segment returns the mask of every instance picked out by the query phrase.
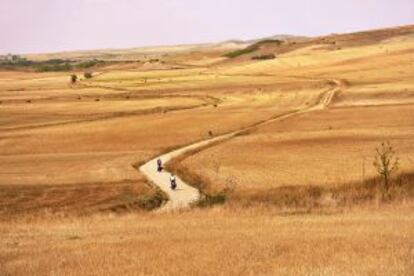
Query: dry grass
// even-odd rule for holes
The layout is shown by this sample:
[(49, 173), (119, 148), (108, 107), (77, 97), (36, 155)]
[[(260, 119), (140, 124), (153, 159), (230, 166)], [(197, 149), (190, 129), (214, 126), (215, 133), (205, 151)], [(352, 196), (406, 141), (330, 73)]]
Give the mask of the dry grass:
[(1, 245), (0, 254), (0, 264), (3, 275), (48, 275), (52, 274), (77, 275), (167, 275), (175, 274), (188, 275), (248, 275), (252, 274), (271, 275), (345, 275), (409, 275), (413, 273), (414, 221), (411, 204), (361, 209), (342, 213), (283, 216), (271, 209), (260, 209), (227, 210), (220, 208), (177, 214), (132, 214), (123, 216), (105, 215), (81, 218), (25, 218), (0, 224)]
[[(303, 49), (299, 52), (288, 53), (277, 60), (227, 67), (230, 74), (280, 74), (283, 78), (294, 73), (296, 78), (311, 79), (331, 76), (341, 80), (344, 84), (328, 110), (320, 111), (299, 115), (280, 122), (276, 122), (197, 153), (176, 159), (171, 168), (208, 194), (222, 196), (223, 191), (232, 191), (230, 198), (248, 205), (263, 201), (279, 204), (312, 206), (316, 204), (315, 198), (319, 198), (322, 191), (342, 191), (342, 187), (352, 187), (360, 183), (364, 183), (376, 176), (372, 163), (375, 153), (374, 148), (383, 141), (390, 140), (396, 149), (401, 159), (401, 174), (411, 174), (414, 170), (413, 148), (414, 138), (412, 113), (414, 109), (412, 104), (414, 83), (410, 77), (414, 74), (411, 55), (414, 40), (410, 37), (386, 41), (379, 48), (376, 44), (344, 49), (341, 56), (328, 50), (310, 54)], [(308, 65), (293, 69), (289, 65), (289, 60), (293, 63), (297, 61)], [(375, 193), (371, 193), (371, 198), (376, 198)], [(388, 48), (386, 54), (382, 47)], [(366, 191), (359, 191), (364, 195)]]
[(153, 210), (163, 204), (167, 199), (165, 195), (157, 190), (147, 185), (142, 181), (125, 181), (121, 182), (93, 183), (77, 183), (74, 185), (40, 185), (34, 186), (12, 185), (9, 186), (3, 185), (0, 194), (2, 201), (0, 205), (0, 213), (4, 218), (32, 214), (47, 212), (54, 213), (62, 213), (76, 215), (82, 215), (106, 211), (122, 212), (127, 211), (134, 211), (138, 209)]
[[(125, 198), (126, 204), (129, 198), (123, 196), (124, 185), (116, 183), (130, 183), (140, 187), (133, 190), (132, 196), (154, 195), (155, 191), (144, 184), (142, 177), (130, 164), (140, 163), (159, 153), (172, 148), (209, 137), (210, 130), (215, 135), (238, 129), (273, 116), (279, 113), (312, 101), (322, 90), (313, 82), (309, 83), (310, 90), (299, 87), (295, 94), (285, 96), (282, 90), (269, 91), (264, 94), (256, 88), (244, 87), (239, 91), (228, 93), (224, 90), (207, 90), (201, 95), (177, 89), (174, 94), (150, 95), (152, 87), (144, 94), (134, 91), (105, 88), (93, 88), (91, 84), (69, 88), (56, 79), (52, 90), (41, 91), (40, 74), (24, 73), (2, 76), (13, 80), (16, 88), (27, 87), (19, 92), (6, 90), (1, 92), (0, 114), (4, 115), (0, 121), (0, 126), (3, 130), (0, 136), (0, 160), (2, 164), (0, 171), (0, 185), (6, 187), (1, 211), (5, 214), (20, 214), (29, 210), (37, 210), (48, 208), (54, 210), (81, 210), (87, 205), (89, 210), (102, 210), (102, 203), (114, 202), (114, 206), (122, 204), (112, 198)], [(77, 197), (83, 190), (85, 202), (79, 202)], [(256, 113), (255, 117), (250, 116), (248, 112), (254, 109)], [(43, 78), (52, 84), (52, 80), (46, 74)], [(22, 193), (18, 200), (14, 200), (14, 194)], [(17, 98), (10, 95), (14, 93), (23, 93)], [(25, 85), (29, 80), (33, 82), (33, 87)], [(122, 74), (118, 72), (114, 78), (120, 78)], [(132, 75), (125, 71), (125, 77)], [(100, 184), (103, 188), (96, 192)], [(158, 72), (163, 77), (164, 72)], [(136, 77), (133, 73), (131, 79)], [(248, 92), (254, 90), (253, 94)]]
[(283, 186), (332, 186), (359, 181), (375, 176), (375, 171), (372, 165), (376, 145), (385, 140), (390, 140), (396, 149), (401, 159), (401, 171), (406, 172), (414, 171), (413, 154), (414, 134), (410, 115), (413, 110), (413, 106), (388, 106), (345, 109), (334, 109), (327, 111), (305, 114), (261, 128), (257, 131), (249, 134), (237, 137), (220, 145), (208, 149), (186, 159), (181, 163), (184, 167), (206, 179), (208, 183), (213, 183), (209, 191), (219, 191), (227, 187), (229, 180), (233, 180), (235, 192), (256, 192), (261, 191), (265, 193), (270, 189)]
[[(413, 79), (413, 59), (414, 39), (409, 28), (323, 38), (282, 45), (276, 59), (261, 62), (239, 59), (224, 61), (220, 57), (228, 47), (191, 52), (180, 49), (144, 49), (149, 56), (156, 57), (165, 50), (174, 50), (173, 54), (158, 62), (117, 63), (104, 68), (93, 77), (70, 87), (67, 73), (0, 72), (0, 270), (2, 275), (172, 275), (229, 275), (252, 274), (269, 275), (328, 274), (410, 275), (414, 273), (414, 224), (412, 196), (414, 162)], [(256, 124), (280, 114), (313, 106), (332, 85), (333, 80), (341, 80), (341, 88), (329, 109), (300, 115), (248, 131), (224, 143), (211, 146), (178, 159), (172, 166), (179, 174), (208, 194), (216, 196), (207, 200), (219, 202), (227, 196), (228, 204), (181, 213), (163, 214), (142, 212), (159, 206), (165, 198), (157, 189), (149, 185), (133, 166), (173, 148)], [(390, 140), (401, 158), (403, 181), (391, 192), (393, 201), (377, 204), (378, 185), (371, 164), (375, 147), (384, 140)], [(103, 57), (114, 54), (117, 60), (142, 57), (140, 50), (70, 53), (70, 58)], [(37, 56), (40, 60), (59, 55)]]
[[(178, 86), (168, 78), (186, 76), (186, 82), (193, 83), (199, 76), (197, 70), (180, 72), (119, 72), (104, 74), (80, 85), (69, 87), (64, 74), (3, 73), (0, 84), (6, 88), (0, 92), (0, 114), (4, 115), (0, 121), (0, 160), (3, 164), (0, 169), (0, 185), (6, 187), (3, 195), (2, 210), (4, 214), (19, 214), (28, 210), (37, 210), (48, 208), (55, 210), (92, 210), (102, 209), (102, 203), (114, 202), (114, 206), (122, 204), (112, 198), (125, 198), (125, 204), (129, 200), (124, 191), (130, 191), (130, 197), (157, 195), (155, 191), (144, 183), (141, 175), (130, 164), (141, 163), (160, 152), (209, 137), (210, 130), (214, 135), (231, 131), (264, 120), (282, 112), (312, 103), (318, 96), (323, 88), (319, 82), (309, 81), (306, 89), (303, 81), (293, 94), (285, 94), (286, 85), (264, 91), (254, 86), (239, 85), (240, 90), (231, 91), (227, 88), (212, 89), (200, 86), (203, 92), (192, 92)], [(124, 84), (117, 86), (118, 81), (137, 82), (142, 76), (156, 78), (173, 86), (172, 92), (155, 93), (150, 80), (145, 92), (125, 89)], [(109, 81), (102, 87), (96, 84), (101, 78)], [(125, 182), (139, 187), (132, 189), (123, 187)], [(83, 190), (85, 203), (76, 199)], [(255, 110), (256, 117), (249, 116), (250, 110)], [(16, 193), (22, 193), (21, 197), (14, 199)], [(16, 91), (9, 91), (12, 83)], [(213, 79), (207, 75), (202, 78)], [(41, 90), (43, 83), (47, 85)]]
[(185, 98), (172, 98), (174, 97), (155, 99), (142, 99), (136, 100), (123, 98), (119, 99), (107, 99), (97, 96), (93, 98), (88, 98), (79, 96), (75, 99), (67, 100), (39, 101), (33, 100), (16, 103), (12, 103), (8, 104), (4, 103), (0, 112), (0, 127), (6, 130), (12, 128), (16, 128), (52, 125), (70, 123), (76, 123), (84, 121), (99, 120), (110, 118), (125, 116), (129, 116), (152, 113), (157, 113), (179, 109), (192, 108), (201, 106), (204, 102), (197, 99)]

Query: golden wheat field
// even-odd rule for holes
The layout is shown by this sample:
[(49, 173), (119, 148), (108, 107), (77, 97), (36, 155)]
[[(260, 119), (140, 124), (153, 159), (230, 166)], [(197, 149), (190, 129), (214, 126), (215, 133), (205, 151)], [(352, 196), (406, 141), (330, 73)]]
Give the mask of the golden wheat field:
[[(92, 67), (93, 78), (86, 78), (82, 69), (65, 72), (42, 72), (1, 69), (0, 75), (0, 275), (362, 275), (411, 275), (414, 271), (414, 89), (414, 26), (288, 41), (279, 44), (271, 41), (260, 42), (246, 53), (232, 57), (222, 55), (230, 51), (242, 51), (249, 44), (202, 47), (173, 47), (28, 55), (32, 60), (105, 58), (110, 53), (111, 59), (102, 65)], [(166, 166), (189, 184), (199, 188), (202, 195), (200, 202), (188, 210), (164, 213), (150, 211), (164, 204), (168, 197), (139, 171), (139, 166), (159, 155), (189, 144), (235, 132), (235, 135), (172, 159)], [(376, 147), (388, 140), (400, 159), (394, 187), (388, 200), (383, 200), (380, 180), (373, 164)], [(256, 57), (275, 53), (275, 58), (262, 60)], [(76, 83), (69, 83), (72, 73), (78, 76)]]
[(84, 218), (59, 218), (46, 215), (42, 218), (28, 217), (0, 224), (1, 243), (0, 256), (2, 261), (1, 268), (4, 275), (50, 274), (67, 275), (168, 275), (176, 274), (187, 275), (249, 275), (253, 274), (270, 275), (411, 275), (414, 268), (413, 257), (414, 222), (412, 204), (353, 210), (341, 213), (282, 215), (277, 210), (262, 208), (230, 210), (216, 207), (208, 210), (195, 210), (191, 212), (166, 214), (129, 214), (121, 216), (101, 215)]

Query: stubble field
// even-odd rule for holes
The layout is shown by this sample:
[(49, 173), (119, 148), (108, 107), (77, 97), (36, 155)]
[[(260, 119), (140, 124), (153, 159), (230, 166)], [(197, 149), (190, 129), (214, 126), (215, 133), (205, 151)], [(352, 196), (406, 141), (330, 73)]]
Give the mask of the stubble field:
[[(25, 71), (1, 71), (0, 77), (0, 271), (7, 275), (80, 275), (162, 275), (181, 274), (204, 275), (276, 274), (333, 275), (341, 274), (408, 275), (413, 273), (414, 245), (413, 187), (414, 159), (414, 47), (413, 26), (397, 29), (345, 35), (336, 35), (276, 46), (271, 43), (241, 57), (223, 58), (223, 50), (175, 53), (156, 63), (128, 62), (95, 68), (94, 77), (69, 84), (69, 75), (75, 73), (81, 76), (83, 72), (40, 73)], [(232, 138), (174, 160), (169, 166), (208, 196), (224, 192), (226, 202), (222, 205), (167, 214), (150, 213), (146, 210), (156, 208), (167, 199), (135, 167), (160, 154), (175, 148), (250, 126), (255, 126)], [(400, 159), (399, 174), (405, 176), (400, 196), (384, 203), (378, 196), (379, 186), (372, 163), (376, 147), (383, 141), (390, 141)], [(269, 60), (251, 60), (252, 56), (274, 51), (277, 58)], [(137, 53), (132, 51), (119, 54), (121, 60)], [(291, 112), (295, 114), (283, 120), (274, 119)], [(333, 99), (325, 97), (333, 92)]]

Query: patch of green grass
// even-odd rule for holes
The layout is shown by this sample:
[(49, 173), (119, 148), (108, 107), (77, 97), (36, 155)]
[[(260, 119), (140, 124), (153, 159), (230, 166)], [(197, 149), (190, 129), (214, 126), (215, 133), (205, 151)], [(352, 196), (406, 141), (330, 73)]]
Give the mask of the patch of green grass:
[(249, 46), (243, 49), (233, 51), (225, 54), (224, 56), (230, 58), (235, 58), (242, 55), (248, 54), (252, 52), (253, 52), (259, 48), (253, 47), (252, 46), (254, 45), (250, 46)]
[(262, 40), (247, 47), (243, 49), (236, 50), (225, 54), (224, 56), (230, 58), (235, 58), (239, 56), (251, 53), (259, 49), (260, 49), (261, 46), (265, 44), (275, 44), (280, 45), (284, 42), (280, 40), (269, 39), (265, 39), (267, 40)]

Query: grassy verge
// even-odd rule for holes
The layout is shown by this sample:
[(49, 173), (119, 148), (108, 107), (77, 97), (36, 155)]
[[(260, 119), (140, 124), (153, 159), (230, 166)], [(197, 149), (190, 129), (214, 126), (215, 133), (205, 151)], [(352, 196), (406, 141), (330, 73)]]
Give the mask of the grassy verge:
[(156, 189), (150, 194), (141, 196), (127, 193), (121, 195), (113, 199), (109, 202), (109, 206), (101, 209), (101, 211), (126, 212), (128, 211), (139, 210), (143, 210), (150, 211), (158, 208), (166, 202), (168, 198), (161, 190)]
[(181, 165), (182, 161), (191, 156), (206, 149), (222, 143), (232, 138), (227, 138), (222, 140), (216, 141), (199, 148), (186, 152), (186, 153), (172, 159), (165, 165), (167, 170), (174, 173), (175, 175), (179, 175), (181, 179), (190, 185), (197, 188), (201, 194), (201, 198), (195, 205), (199, 207), (206, 207), (218, 204), (223, 204), (226, 202), (229, 191), (213, 191), (208, 188), (212, 186), (208, 184), (210, 183), (208, 179), (200, 175), (196, 174), (192, 172), (187, 168)]
[(353, 182), (343, 185), (335, 187), (315, 186), (286, 186), (253, 193), (233, 193), (230, 199), (244, 206), (248, 206), (258, 204), (268, 204), (283, 208), (300, 208), (311, 209), (327, 207), (343, 207), (350, 206), (372, 202), (385, 202), (400, 201), (414, 198), (414, 173), (399, 175), (394, 181), (394, 185), (389, 191), (385, 192), (382, 186), (382, 181), (378, 178), (371, 178), (363, 183), (359, 182)]

